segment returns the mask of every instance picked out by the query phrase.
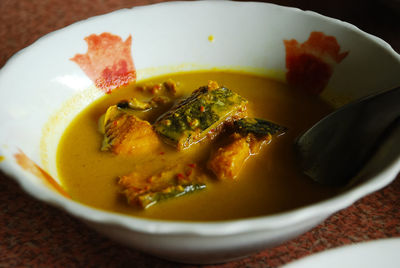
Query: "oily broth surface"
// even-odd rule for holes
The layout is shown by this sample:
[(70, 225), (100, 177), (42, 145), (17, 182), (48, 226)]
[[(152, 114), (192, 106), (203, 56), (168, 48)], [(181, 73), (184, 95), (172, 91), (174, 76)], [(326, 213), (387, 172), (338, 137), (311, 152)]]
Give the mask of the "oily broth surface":
[[(171, 146), (163, 145), (159, 152), (139, 157), (127, 156), (116, 156), (109, 152), (101, 152), (100, 148), (103, 136), (97, 131), (99, 117), (106, 111), (107, 107), (138, 93), (131, 87), (120, 89), (96, 102), (91, 105), (78, 115), (64, 133), (58, 149), (57, 158), (58, 172), (64, 186), (73, 199), (93, 207), (141, 217), (171, 220), (208, 221), (233, 219), (265, 215), (295, 208), (326, 198), (336, 193), (337, 189), (327, 188), (316, 184), (301, 174), (297, 167), (292, 148), (293, 141), (299, 134), (332, 110), (330, 106), (317, 97), (302, 94), (282, 83), (262, 77), (243, 73), (210, 71), (205, 72), (182, 73), (159, 77), (145, 81), (162, 82), (170, 78), (180, 83), (179, 94), (188, 95), (200, 86), (207, 84), (208, 80), (214, 80), (241, 95), (249, 101), (249, 115), (269, 120), (285, 126), (290, 130), (284, 135), (277, 137), (256, 156), (250, 158), (235, 181), (215, 181), (208, 183), (205, 190), (159, 203), (146, 210), (138, 209), (127, 205), (125, 197), (120, 194), (116, 179), (120, 176), (126, 175), (135, 170), (150, 172), (159, 170), (161, 166), (171, 165), (179, 161), (194, 162), (204, 162), (208, 159), (212, 145), (209, 141), (200, 143), (183, 152), (177, 152)], [(154, 114), (149, 117), (153, 120)]]

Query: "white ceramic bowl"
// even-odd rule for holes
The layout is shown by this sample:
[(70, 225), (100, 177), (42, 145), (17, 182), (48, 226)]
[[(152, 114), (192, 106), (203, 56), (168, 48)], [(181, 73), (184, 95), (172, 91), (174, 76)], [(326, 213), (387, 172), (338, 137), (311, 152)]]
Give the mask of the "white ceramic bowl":
[[(350, 205), (358, 199), (389, 184), (399, 171), (400, 162), (396, 154), (385, 151), (367, 166), (362, 183), (331, 199), (294, 210), (269, 216), (220, 222), (199, 223), (195, 222), (171, 222), (141, 219), (93, 209), (64, 197), (42, 180), (43, 173), (33, 166), (21, 168), (21, 158), (15, 158), (21, 151), (50, 174), (58, 182), (55, 158), (58, 141), (64, 130), (73, 117), (87, 105), (103, 94), (93, 86), (92, 82), (78, 66), (69, 59), (78, 53), (85, 53), (87, 47), (83, 39), (91, 34), (109, 32), (125, 39), (132, 34), (132, 56), (138, 72), (138, 79), (175, 71), (213, 68), (244, 69), (284, 78), (285, 68), (285, 50), (282, 40), (295, 39), (303, 43), (313, 31), (319, 31), (336, 38), (343, 51), (349, 51), (349, 55), (336, 67), (324, 96), (332, 101), (341, 96), (355, 98), (400, 84), (400, 57), (385, 42), (358, 29), (350, 24), (309, 12), (264, 3), (216, 1), (173, 2), (118, 11), (77, 23), (45, 36), (10, 59), (0, 72), (0, 155), (3, 159), (0, 163), (1, 169), (20, 183), (24, 190), (36, 198), (65, 210), (107, 236), (138, 249), (163, 258), (190, 263), (214, 263), (235, 259), (278, 244), (295, 237), (321, 222), (333, 213)], [(400, 141), (394, 140), (390, 146), (396, 146)], [(211, 34), (214, 38), (212, 43), (208, 38)]]

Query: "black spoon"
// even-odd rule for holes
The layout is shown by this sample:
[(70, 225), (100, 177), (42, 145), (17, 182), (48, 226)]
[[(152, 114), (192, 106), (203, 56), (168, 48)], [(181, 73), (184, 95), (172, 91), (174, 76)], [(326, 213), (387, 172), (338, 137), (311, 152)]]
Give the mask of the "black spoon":
[[(335, 185), (343, 185), (350, 181), (367, 161), (371, 158), (388, 139), (398, 139), (400, 142), (400, 86), (393, 89), (365, 97), (344, 106), (325, 117), (303, 134), (297, 138), (295, 145), (295, 149), (298, 154), (303, 172), (314, 180), (322, 184)], [(400, 147), (394, 147), (389, 149), (396, 155), (400, 155)]]

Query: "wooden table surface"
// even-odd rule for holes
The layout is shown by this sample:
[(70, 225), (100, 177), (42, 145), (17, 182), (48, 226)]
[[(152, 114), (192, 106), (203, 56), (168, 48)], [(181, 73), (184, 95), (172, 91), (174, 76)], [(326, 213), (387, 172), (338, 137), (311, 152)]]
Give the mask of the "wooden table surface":
[[(0, 172), (0, 267), (30, 266), (37, 267), (196, 267), (192, 265), (183, 265), (162, 260), (120, 245), (93, 231), (79, 221), (60, 210), (40, 202), (25, 194), (13, 180)], [(207, 267), (276, 267), (299, 258), (327, 249), (358, 242), (391, 237), (400, 237), (400, 176), (387, 187), (360, 200), (350, 207), (335, 214), (310, 231), (277, 247), (265, 250), (242, 260)], [(0, 68), (16, 52), (29, 45), (43, 35), (72, 23), (95, 15), (104, 14), (117, 9), (161, 2), (154, 0), (141, 0), (135, 1), (115, 0), (0, 0)], [(400, 53), (400, 9), (398, 1), (390, 0), (352, 1), (295, 1), (270, 1), (278, 4), (298, 7), (302, 9), (311, 10), (352, 23), (365, 31), (378, 36), (388, 42), (396, 51)]]

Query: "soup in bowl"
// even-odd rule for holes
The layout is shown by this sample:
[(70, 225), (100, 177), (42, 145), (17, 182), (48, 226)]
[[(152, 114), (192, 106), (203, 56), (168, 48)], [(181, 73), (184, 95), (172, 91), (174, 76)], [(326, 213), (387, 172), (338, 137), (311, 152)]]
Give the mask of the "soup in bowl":
[(203, 2), (171, 3), (122, 10), (75, 24), (44, 37), (11, 59), (0, 72), (0, 112), (1, 168), (17, 180), (28, 193), (39, 199), (62, 208), (107, 236), (145, 252), (176, 261), (195, 263), (215, 263), (241, 257), (288, 240), (308, 230), (329, 216), (367, 194), (379, 189), (391, 182), (399, 170), (398, 156), (389, 152), (384, 160), (370, 162), (364, 169), (375, 169), (357, 183), (332, 187), (318, 184), (302, 174), (293, 150), (295, 138), (333, 110), (353, 100), (398, 85), (399, 79), (400, 57), (383, 41), (365, 33), (351, 25), (310, 12), (263, 3)]

